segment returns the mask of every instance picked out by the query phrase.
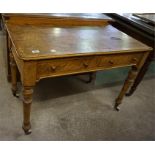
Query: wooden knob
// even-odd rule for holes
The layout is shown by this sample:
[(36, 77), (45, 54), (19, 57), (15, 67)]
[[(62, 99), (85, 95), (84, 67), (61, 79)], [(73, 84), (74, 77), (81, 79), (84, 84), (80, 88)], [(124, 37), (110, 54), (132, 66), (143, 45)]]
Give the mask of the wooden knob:
[(55, 71), (56, 70), (56, 66), (51, 66), (51, 71)]
[(137, 62), (137, 58), (133, 58), (132, 61)]
[(84, 64), (83, 62), (84, 67), (88, 67), (88, 64), (84, 62)]
[(109, 60), (109, 64), (113, 65), (115, 63), (111, 60)]

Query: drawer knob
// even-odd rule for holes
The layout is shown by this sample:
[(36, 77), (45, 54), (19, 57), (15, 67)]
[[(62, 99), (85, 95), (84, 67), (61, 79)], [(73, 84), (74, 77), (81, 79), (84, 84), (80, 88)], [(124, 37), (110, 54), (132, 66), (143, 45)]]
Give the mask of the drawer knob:
[(55, 71), (56, 70), (56, 66), (51, 66), (50, 69), (51, 67), (51, 71)]
[(84, 67), (88, 68), (86, 67), (88, 67), (88, 63), (83, 63)]
[(115, 63), (111, 60), (109, 60), (109, 64), (113, 65)]
[(133, 58), (132, 60), (133, 62), (137, 62), (137, 58)]

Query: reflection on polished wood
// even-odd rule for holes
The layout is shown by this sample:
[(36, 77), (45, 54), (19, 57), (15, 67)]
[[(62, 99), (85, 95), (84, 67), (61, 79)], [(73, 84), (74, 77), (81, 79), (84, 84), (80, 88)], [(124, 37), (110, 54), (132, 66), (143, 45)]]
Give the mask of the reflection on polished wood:
[[(130, 37), (119, 31), (107, 23), (103, 22), (102, 26), (80, 26), (82, 25), (73, 26), (69, 25), (65, 26), (60, 25), (55, 27), (52, 25), (41, 26), (35, 25), (25, 25), (9, 23), (6, 22), (6, 26), (10, 39), (12, 43), (12, 53), (14, 61), (15, 61), (21, 76), (21, 80), (23, 87), (23, 113), (24, 115), (23, 128), (26, 134), (28, 134), (31, 132), (30, 113), (32, 101), (33, 92), (33, 88), (40, 79), (68, 75), (86, 73), (94, 72), (96, 71), (121, 67), (132, 66), (132, 69), (116, 101), (115, 105), (115, 109), (118, 109), (118, 105), (120, 105), (125, 94), (127, 90), (131, 85), (135, 78), (138, 72), (141, 68), (149, 54), (152, 49), (149, 47)], [(12, 73), (13, 78), (17, 75)], [(12, 80), (13, 87), (15, 83)], [(12, 71), (14, 69), (11, 64)]]
[[(143, 44), (139, 42), (133, 41), (133, 39), (126, 39), (128, 35), (121, 33), (109, 25), (104, 27), (73, 27), (69, 28), (55, 27), (47, 27), (25, 26), (20, 26), (9, 24), (7, 24), (8, 31), (10, 34), (14, 44), (19, 52), (18, 51), (18, 55), (24, 60), (28, 59), (45, 59), (66, 57), (70, 56), (70, 57), (74, 55), (79, 56), (83, 54), (87, 55), (94, 54), (103, 54), (103, 50), (106, 54), (115, 52), (119, 52), (123, 49), (125, 52), (129, 52), (132, 50), (136, 51), (147, 50), (148, 47)], [(46, 46), (43, 44), (46, 43)]]

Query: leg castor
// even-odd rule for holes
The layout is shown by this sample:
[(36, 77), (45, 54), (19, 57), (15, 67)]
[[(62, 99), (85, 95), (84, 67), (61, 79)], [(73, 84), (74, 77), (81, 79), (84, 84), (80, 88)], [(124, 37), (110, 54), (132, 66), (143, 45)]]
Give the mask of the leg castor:
[(119, 107), (115, 105), (114, 108), (117, 112), (118, 111), (121, 109)]
[(12, 90), (12, 92), (13, 96), (19, 98), (19, 93), (18, 95), (17, 91)]
[(22, 127), (25, 133), (25, 135), (28, 135), (32, 133), (31, 126), (32, 125), (25, 126), (24, 124)]
[(117, 111), (121, 110), (120, 109), (118, 106), (122, 103), (120, 102), (119, 101), (118, 103), (117, 98), (115, 102), (114, 109)]

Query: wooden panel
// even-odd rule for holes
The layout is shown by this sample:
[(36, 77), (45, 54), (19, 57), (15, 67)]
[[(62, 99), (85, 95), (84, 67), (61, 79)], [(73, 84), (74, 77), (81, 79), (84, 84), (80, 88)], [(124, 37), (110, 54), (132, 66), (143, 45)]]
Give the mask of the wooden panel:
[(102, 13), (4, 13), (3, 16), (6, 17), (12, 18), (13, 17), (20, 17), (24, 18), (27, 17), (31, 17), (40, 19), (40, 17), (49, 18), (60, 18), (62, 17), (65, 18), (63, 17), (68, 18), (78, 18), (82, 19), (80, 18), (89, 19), (101, 19), (99, 20), (105, 19), (112, 20), (111, 18)]
[(3, 14), (3, 17), (5, 21), (6, 22), (14, 24), (18, 24), (23, 25), (23, 24), (28, 25), (42, 25), (59, 26), (87, 26), (102, 26), (106, 24), (110, 21), (112, 21), (112, 19), (102, 14), (84, 14), (86, 13), (77, 14), (71, 13), (73, 14)]
[(100, 60), (99, 66), (101, 67), (104, 66), (105, 68), (109, 68), (118, 67), (127, 66), (133, 64), (131, 65), (136, 64), (140, 63), (139, 62), (139, 61), (143, 55), (142, 53), (135, 53), (133, 54), (129, 53), (127, 54), (115, 54), (101, 57)]

